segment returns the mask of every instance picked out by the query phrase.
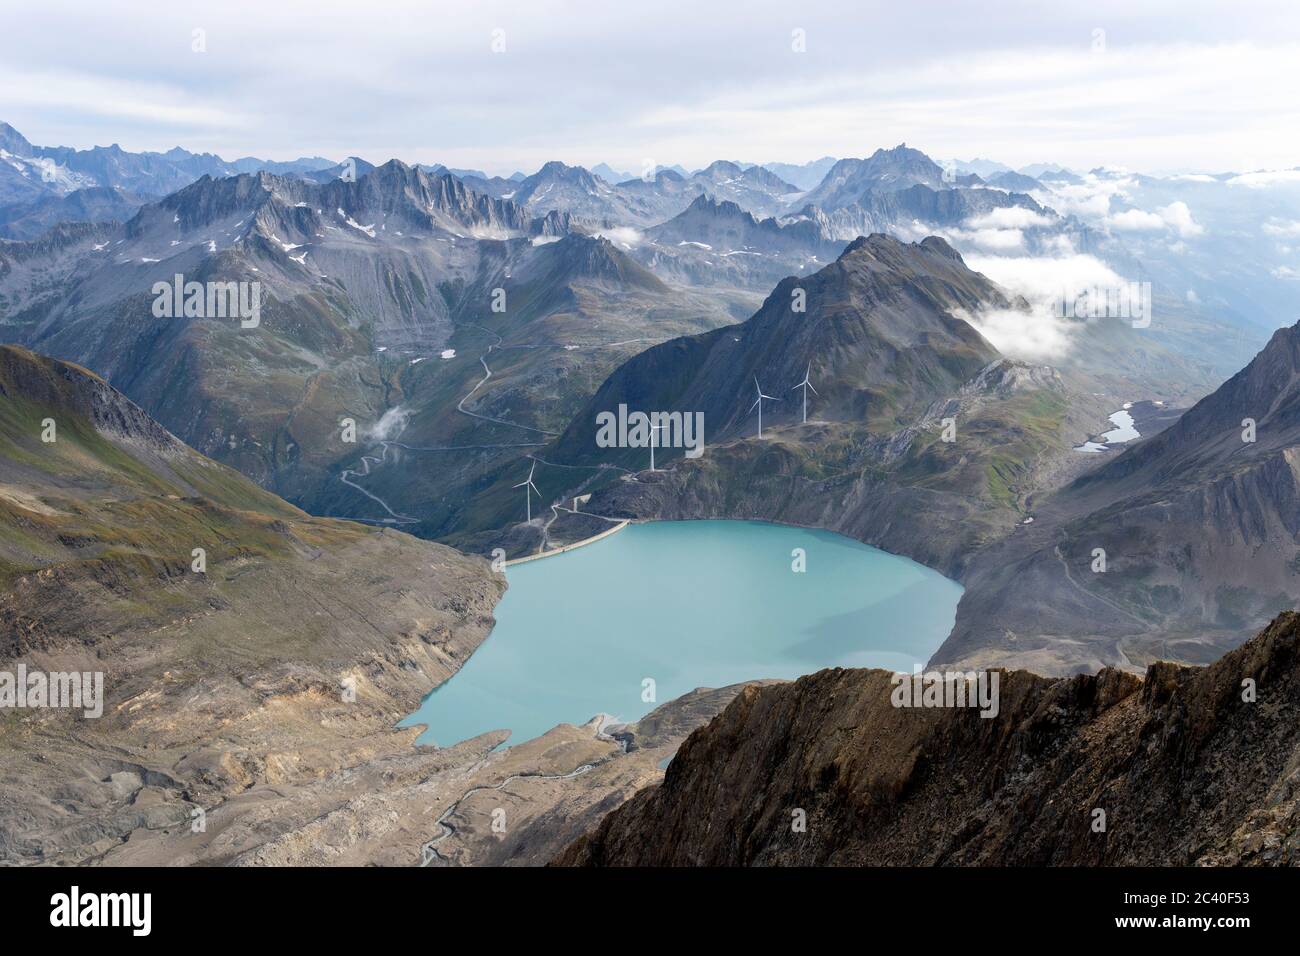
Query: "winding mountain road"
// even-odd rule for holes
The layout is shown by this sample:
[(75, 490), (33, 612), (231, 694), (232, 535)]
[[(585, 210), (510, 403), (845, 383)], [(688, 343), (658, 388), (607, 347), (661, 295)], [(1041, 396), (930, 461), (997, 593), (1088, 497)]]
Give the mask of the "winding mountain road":
[[(340, 481), (379, 504), (391, 517), (383, 519), (353, 519), (369, 523), (392, 524), (407, 524), (418, 523), (419, 519), (396, 511), (382, 498), (351, 480), (370, 476), (372, 461), (376, 466), (385, 464), (389, 447), (396, 447), (415, 452), (449, 452), (492, 449), (525, 448), (545, 446), (546, 441), (471, 444), (450, 446), (415, 446), (392, 440), (384, 439), (377, 444), (382, 450), (381, 456), (362, 455), (360, 469), (345, 469), (340, 472)], [(467, 327), (477, 329), (496, 338), (478, 358), (486, 374), (457, 403), (456, 410), (470, 418), (524, 430), (548, 438), (558, 437), (558, 433), (468, 410), (465, 405), (493, 375), (486, 358), (498, 349), (543, 349), (550, 348), (583, 349), (613, 348), (654, 339), (639, 338), (588, 346), (539, 346), (530, 345), (504, 346), (502, 336), (490, 329), (473, 323), (466, 323)], [(567, 465), (549, 462), (534, 456), (528, 456), (549, 467), (572, 468), (615, 469), (634, 476), (634, 471), (619, 466), (602, 464), (593, 466)], [(559, 516), (553, 515), (546, 528)], [(545, 542), (546, 531), (544, 527), (543, 538)]]

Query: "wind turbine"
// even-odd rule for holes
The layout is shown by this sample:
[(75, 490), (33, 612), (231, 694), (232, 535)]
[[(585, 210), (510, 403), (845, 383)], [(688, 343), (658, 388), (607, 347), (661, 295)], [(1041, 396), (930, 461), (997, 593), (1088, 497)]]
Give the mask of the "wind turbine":
[(649, 426), (651, 431), (655, 433), (652, 437), (650, 444), (650, 471), (655, 471), (655, 459), (654, 455), (655, 449), (658, 445), (657, 433), (665, 428), (664, 424), (655, 425), (653, 424)]
[(536, 492), (540, 498), (541, 494), (533, 482), (533, 477), (537, 461), (533, 461), (529, 475), (525, 482), (520, 483), (511, 487), (515, 488), (524, 487), (526, 499), (527, 517), (528, 523), (531, 523), (531, 493)]
[(792, 388), (791, 390), (803, 388), (803, 423), (807, 423), (807, 393), (810, 388), (814, 394), (819, 395), (811, 384), (810, 379), (810, 373), (811, 367), (809, 362), (804, 380), (800, 383)]
[(768, 396), (761, 392), (761, 388), (755, 375), (755, 383), (757, 395), (756, 401), (750, 407), (751, 412), (756, 406), (758, 409), (758, 434), (757, 436), (760, 440), (762, 436), (762, 409), (761, 402), (764, 400), (776, 400), (775, 397)]

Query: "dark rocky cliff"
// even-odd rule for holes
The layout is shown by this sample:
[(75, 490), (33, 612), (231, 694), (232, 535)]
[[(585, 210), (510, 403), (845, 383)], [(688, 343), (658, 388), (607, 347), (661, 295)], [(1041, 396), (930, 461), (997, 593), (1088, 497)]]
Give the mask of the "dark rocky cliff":
[[(1288, 612), (1252, 640), (1206, 669), (1154, 663), (1144, 679), (1110, 668), (1095, 675), (1048, 679), (1022, 671), (1002, 673), (999, 715), (985, 720), (974, 710), (894, 708), (888, 672), (828, 669), (789, 684), (745, 689), (724, 712), (684, 742), (660, 786), (645, 789), (558, 857), (559, 865), (1222, 865), (1300, 863), (1300, 796), (1296, 766), (1300, 748), (1300, 615)], [(792, 832), (792, 813), (806, 811), (807, 832)], [(1246, 679), (1254, 682), (1257, 700), (1242, 700)], [(1095, 830), (1096, 810), (1105, 811), (1105, 831)]]

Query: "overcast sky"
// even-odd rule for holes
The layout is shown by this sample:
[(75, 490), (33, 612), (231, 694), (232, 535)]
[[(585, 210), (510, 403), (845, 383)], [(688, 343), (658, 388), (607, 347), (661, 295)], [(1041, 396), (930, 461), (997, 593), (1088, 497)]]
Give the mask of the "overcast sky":
[[(802, 162), (825, 155), (858, 156), (905, 141), (937, 158), (989, 157), (1017, 166), (1047, 160), (1085, 169), (1102, 164), (1149, 172), (1238, 170), (1300, 166), (1300, 4), (1164, 2), (834, 2), (738, 0), (559, 2), (272, 2), (156, 3), (0, 0), (0, 115), (37, 144), (212, 151), (228, 158), (360, 155), (377, 163), (392, 157), (506, 174), (554, 159), (589, 166), (601, 162), (638, 173), (646, 161), (697, 168), (715, 159)], [(194, 52), (196, 30), (202, 30), (206, 52)]]

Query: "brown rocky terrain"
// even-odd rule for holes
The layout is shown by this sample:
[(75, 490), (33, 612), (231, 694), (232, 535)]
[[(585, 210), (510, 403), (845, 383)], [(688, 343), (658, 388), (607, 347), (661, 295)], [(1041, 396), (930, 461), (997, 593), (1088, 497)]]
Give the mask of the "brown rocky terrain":
[(661, 706), (638, 723), (601, 732), (599, 717), (580, 727), (563, 723), (540, 737), (509, 748), (494, 750), (508, 735), (498, 730), (444, 749), (415, 746), (419, 727), (386, 735), (386, 746), (371, 757), (323, 772), (258, 783), (227, 796), (208, 816), (205, 833), (167, 820), (136, 830), (128, 841), (111, 849), (99, 861), (111, 865), (205, 864), (322, 866), (357, 865), (541, 865), (635, 793), (663, 778), (662, 764), (689, 733), (717, 714), (744, 685), (713, 690), (702, 688)]
[[(394, 729), (427, 692), (451, 676), (486, 637), (506, 581), (483, 560), (394, 531), (311, 517), (181, 443), (102, 379), (79, 367), (3, 346), (0, 362), (0, 672), (103, 672), (103, 716), (86, 718), (82, 710), (0, 707), (0, 863), (146, 865), (393, 865), (544, 862), (637, 790), (662, 778), (661, 764), (687, 735), (723, 708), (740, 687), (694, 691), (629, 726), (561, 725), (537, 739), (498, 751), (508, 733), (498, 730), (444, 749), (415, 745), (421, 727)], [(194, 547), (206, 549), (206, 569), (195, 572), (190, 557)], [(40, 440), (48, 419), (57, 425), (53, 442)]]
[[(432, 688), (452, 674), (486, 636), (505, 582), (484, 561), (399, 533), (308, 516), (181, 444), (117, 391), (86, 370), (6, 346), (0, 359), (0, 671), (103, 672), (103, 716), (86, 717), (81, 709), (0, 708), (0, 859), (9, 862), (91, 862), (153, 830), (190, 826), (195, 810), (212, 811), (237, 794), (296, 785), (342, 771), (380, 773), (383, 760), (410, 752), (411, 733), (391, 729)], [(285, 800), (269, 805), (272, 818), (291, 813)], [(206, 567), (197, 571), (191, 558), (195, 548), (205, 551)], [(49, 421), (57, 428), (48, 442), (40, 437)]]
[[(1023, 671), (1001, 672), (999, 716), (985, 720), (973, 709), (892, 707), (890, 674), (877, 670), (825, 670), (785, 685), (745, 688), (719, 716), (684, 742), (660, 786), (647, 788), (559, 855), (562, 865), (1169, 865), (1294, 864), (1300, 862), (1300, 614), (1283, 614), (1255, 638), (1204, 669), (1156, 662), (1141, 679), (1117, 668), (1068, 678), (1044, 678)], [(806, 811), (806, 832), (796, 832), (791, 821), (796, 810)]]

